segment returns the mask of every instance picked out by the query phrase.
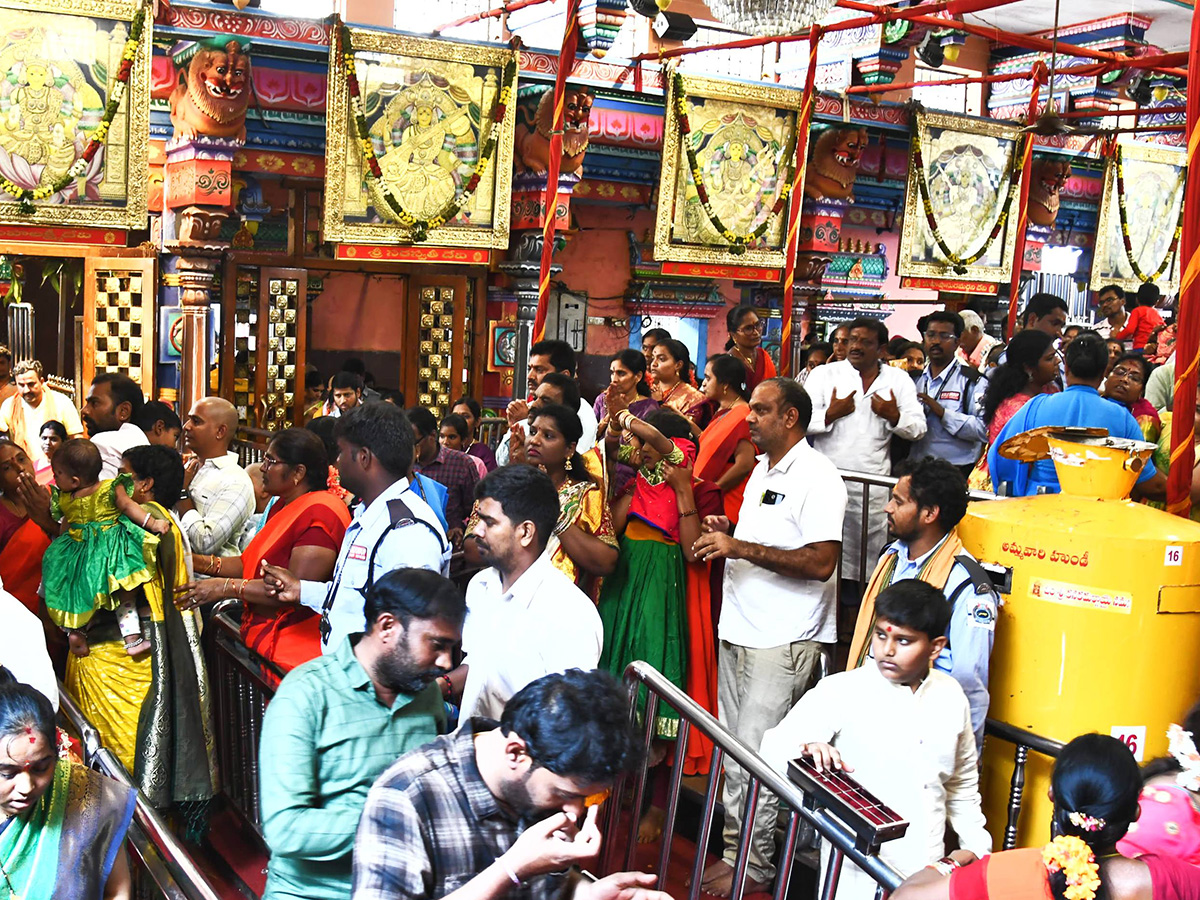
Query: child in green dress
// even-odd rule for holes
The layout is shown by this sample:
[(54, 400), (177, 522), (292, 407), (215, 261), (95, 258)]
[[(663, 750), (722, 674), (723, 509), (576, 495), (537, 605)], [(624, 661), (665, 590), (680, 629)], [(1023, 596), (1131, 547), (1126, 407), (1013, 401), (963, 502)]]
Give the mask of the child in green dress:
[(154, 519), (131, 498), (133, 487), (131, 475), (100, 481), (102, 462), (98, 448), (88, 439), (72, 439), (61, 445), (52, 462), (56, 485), (52, 490), (51, 513), (62, 522), (62, 531), (46, 551), (43, 562), (43, 586), (49, 617), (67, 632), (72, 653), (84, 657), (90, 652), (83, 631), (97, 609), (114, 610), (127, 653), (134, 657), (151, 649), (142, 632), (133, 590), (155, 578), (157, 535), (169, 531), (169, 522)]

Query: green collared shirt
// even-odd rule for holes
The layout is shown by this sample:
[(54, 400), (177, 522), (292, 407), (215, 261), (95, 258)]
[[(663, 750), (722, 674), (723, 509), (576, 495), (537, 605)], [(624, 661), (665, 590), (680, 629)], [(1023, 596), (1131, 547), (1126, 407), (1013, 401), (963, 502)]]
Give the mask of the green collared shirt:
[(262, 900), (344, 900), (350, 895), (352, 851), (357, 827), (367, 794), (377, 777), (402, 755), (430, 741), (445, 730), (445, 713), (440, 691), (435, 683), (416, 695), (399, 695), (391, 708), (380, 705), (368, 675), (354, 655), (353, 646), (360, 635), (344, 639), (334, 652), (304, 663), (285, 677), (265, 713), (260, 751), (261, 800), (264, 836), (271, 851), (266, 890)]

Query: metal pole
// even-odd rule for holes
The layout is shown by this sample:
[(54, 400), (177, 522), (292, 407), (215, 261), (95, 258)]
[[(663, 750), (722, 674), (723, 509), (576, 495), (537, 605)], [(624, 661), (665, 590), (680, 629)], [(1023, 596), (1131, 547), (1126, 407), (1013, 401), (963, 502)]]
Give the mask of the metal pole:
[(808, 138), (815, 101), (815, 79), (821, 30), (819, 25), (813, 24), (809, 33), (810, 51), (800, 113), (797, 117), (792, 185), (790, 198), (783, 278), (782, 317), (782, 329), (780, 349), (780, 375), (791, 376), (793, 371), (793, 356), (792, 352), (793, 330), (792, 318), (799, 229), (808, 154)]
[(551, 258), (553, 254), (562, 148), (566, 80), (574, 65), (579, 37), (578, 16), (580, 0), (568, 0), (565, 29), (554, 90), (554, 114), (550, 141), (547, 179), (543, 202), (544, 210), (543, 242), (541, 250), (537, 311), (532, 332), (531, 345), (544, 339), (549, 297)]
[[(1010, 341), (1015, 332), (1019, 296), (1028, 222), (1028, 203), (1031, 176), (1033, 141), (1033, 135), (1025, 135), (1017, 215), (1009, 220), (1016, 222), (1016, 236), (1012, 262), (1013, 268), (1011, 281), (1007, 327), (1007, 336)], [(1028, 110), (1028, 121), (1031, 125), (1037, 117), (1041, 82), (1045, 72), (1045, 65), (1039, 61), (1034, 64), (1032, 74), (1033, 85)]]
[[(1184, 217), (1179, 256), (1182, 271), (1178, 307), (1178, 326), (1170, 460), (1167, 491), (1167, 508), (1169, 512), (1187, 518), (1191, 508), (1190, 491), (1195, 460), (1193, 422), (1197, 391), (1197, 365), (1200, 360), (1200, 285), (1196, 282), (1200, 268), (1200, 166), (1200, 89), (1187, 91), (1188, 150), (1184, 204), (1189, 213)], [(1200, 16), (1193, 15), (1189, 49), (1189, 71), (1200, 71)]]

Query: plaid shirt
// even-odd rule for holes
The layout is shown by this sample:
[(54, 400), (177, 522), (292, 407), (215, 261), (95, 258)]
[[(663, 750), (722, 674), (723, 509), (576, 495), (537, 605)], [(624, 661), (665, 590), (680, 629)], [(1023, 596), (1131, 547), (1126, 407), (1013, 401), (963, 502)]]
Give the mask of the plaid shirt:
[[(396, 900), (402, 898), (433, 900), (445, 897), (477, 876), (511, 847), (528, 823), (514, 821), (484, 783), (475, 759), (474, 734), (497, 727), (497, 722), (477, 717), (455, 734), (443, 736), (397, 760), (370, 789), (358, 829), (354, 848), (352, 900)], [(551, 900), (562, 891), (565, 875), (543, 875), (505, 891), (506, 900)]]
[(229, 452), (223, 456), (205, 460), (192, 480), (188, 493), (195, 507), (183, 513), (181, 521), (194, 553), (236, 557), (242, 551), (237, 542), (245, 523), (254, 512), (254, 489), (250, 477), (238, 464), (237, 453)]
[(465, 453), (439, 446), (438, 454), (432, 462), (423, 465), (418, 462), (414, 464), (415, 471), (445, 486), (449, 490), (445, 512), (448, 529), (462, 528), (473, 507), (475, 486), (480, 479), (474, 460)]

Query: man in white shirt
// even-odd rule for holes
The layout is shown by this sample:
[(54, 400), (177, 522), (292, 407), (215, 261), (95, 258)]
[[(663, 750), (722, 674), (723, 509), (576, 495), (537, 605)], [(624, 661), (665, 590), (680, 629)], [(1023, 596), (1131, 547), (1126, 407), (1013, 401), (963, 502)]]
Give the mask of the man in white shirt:
[[(555, 371), (576, 380), (576, 358), (574, 349), (564, 340), (542, 340), (531, 346), (527, 370), (527, 394), (532, 398), (545, 375)], [(591, 403), (581, 397), (575, 405), (567, 404), (572, 408), (577, 408), (583, 432), (577, 446), (578, 453), (585, 453), (595, 445), (598, 423)], [(527, 400), (512, 400), (506, 411), (510, 424), (526, 422), (530, 404)], [(506, 442), (502, 440), (497, 451), (497, 461), (500, 466), (508, 463)], [(504, 460), (500, 458), (502, 448), (504, 453)]]
[(269, 592), (286, 603), (300, 603), (322, 615), (320, 627), (323, 654), (334, 654), (346, 636), (365, 632), (364, 594), (383, 574), (398, 568), (422, 568), (448, 575), (451, 547), (438, 516), (412, 486), (407, 476), (413, 464), (414, 430), (405, 412), (389, 402), (376, 401), (363, 404), (340, 416), (334, 435), (338, 448), (337, 464), (342, 487), (359, 498), (342, 542), (330, 583), (301, 581), (286, 569), (266, 565), (264, 580)]
[(144, 404), (144, 398), (140, 387), (128, 376), (119, 372), (101, 372), (94, 377), (84, 403), (82, 418), (90, 438), (100, 451), (102, 462), (101, 479), (116, 478), (124, 451), (136, 446), (145, 446), (149, 444), (146, 434), (136, 423), (140, 418)]
[(185, 460), (184, 496), (175, 507), (194, 553), (228, 556), (239, 555), (238, 538), (246, 521), (254, 512), (254, 489), (250, 477), (239, 467), (237, 454), (229, 451), (238, 425), (236, 410), (226, 399), (210, 397), (197, 401), (189, 412), (183, 427), (184, 445), (191, 455)]
[[(957, 836), (960, 848), (951, 855), (959, 864), (990, 853), (992, 843), (981, 808), (976, 751), (968, 701), (957, 681), (946, 673), (930, 669), (943, 647), (951, 609), (941, 590), (920, 580), (897, 581), (878, 595), (878, 619), (872, 630), (873, 659), (856, 669), (824, 678), (761, 741), (760, 754), (771, 767), (786, 774), (789, 759), (809, 754), (818, 769), (843, 769), (910, 824), (904, 837), (884, 843), (878, 855), (905, 876), (944, 858), (947, 825)], [(835, 900), (874, 900), (877, 884), (848, 860), (841, 872)], [(822, 842), (822, 859), (827, 863), (830, 853), (828, 842)]]
[(559, 517), (559, 496), (547, 474), (531, 466), (518, 465), (498, 468), (479, 483), (476, 493), (480, 520), (473, 533), (482, 560), (491, 567), (474, 576), (466, 593), (467, 617), (463, 627), (464, 663), (449, 676), (448, 694), (462, 695), (460, 721), (464, 723), (477, 716), (499, 719), (507, 700), (528, 684), (548, 674), (575, 668), (591, 670), (599, 663), (604, 629), (594, 603), (552, 564), (545, 550)]
[[(588, 405), (585, 401), (581, 401), (578, 386), (574, 378), (558, 372), (551, 372), (543, 375), (528, 402), (511, 401), (506, 411), (510, 428), (514, 425), (518, 425), (523, 438), (527, 436), (529, 419), (535, 409), (543, 405), (554, 404), (566, 406), (569, 410)], [(504, 466), (510, 462), (509, 433), (500, 439), (495, 453), (497, 465)]]
[[(834, 465), (804, 441), (812, 407), (806, 391), (790, 378), (772, 378), (760, 383), (752, 393), (747, 421), (753, 442), (763, 451), (748, 480), (735, 535), (726, 516), (709, 516), (693, 550), (702, 561), (725, 559), (723, 602), (718, 627), (718, 707), (720, 721), (748, 746), (757, 747), (764, 733), (778, 723), (818, 676), (823, 644), (837, 640), (833, 577), (840, 551), (847, 490)], [(717, 896), (730, 895), (749, 776), (728, 758), (725, 763), (723, 859), (705, 870), (701, 889)], [(773, 878), (775, 801), (765, 790), (760, 797), (748, 863), (746, 893), (768, 889)]]
[(46, 387), (42, 364), (36, 360), (25, 360), (14, 366), (13, 373), (17, 388), (17, 395), (8, 398), (0, 406), (0, 430), (7, 431), (12, 441), (22, 447), (38, 470), (48, 461), (41, 447), (40, 430), (46, 421), (58, 421), (64, 426), (68, 438), (83, 437), (84, 431), (79, 415), (70, 398)]
[[(807, 431), (813, 447), (833, 462), (839, 469), (885, 475), (891, 472), (890, 447), (893, 435), (914, 442), (924, 437), (927, 427), (925, 411), (918, 398), (912, 378), (900, 368), (880, 364), (879, 353), (888, 340), (888, 328), (879, 320), (860, 317), (850, 323), (850, 339), (847, 359), (817, 368), (806, 381), (805, 389), (812, 398), (813, 417)], [(884, 509), (889, 496), (886, 489), (871, 490), (865, 567), (862, 561), (862, 485), (848, 485), (848, 503), (844, 523), (841, 579), (861, 583), (872, 570), (885, 542), (886, 523)]]
[(0, 620), (4, 627), (0, 629), (0, 665), (7, 669), (16, 681), (31, 686), (45, 696), (57, 712), (59, 705), (58, 682), (47, 650), (46, 636), (40, 619), (0, 585)]

